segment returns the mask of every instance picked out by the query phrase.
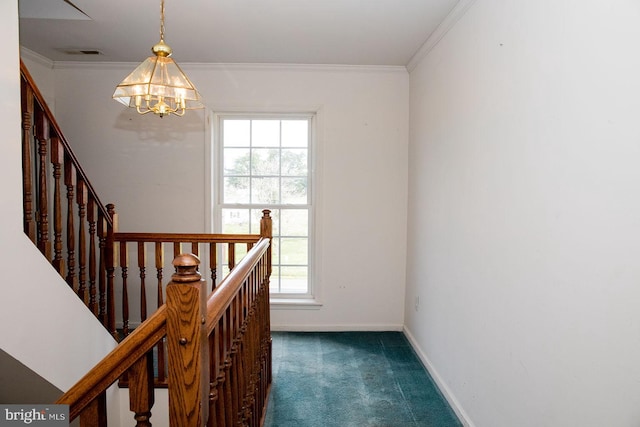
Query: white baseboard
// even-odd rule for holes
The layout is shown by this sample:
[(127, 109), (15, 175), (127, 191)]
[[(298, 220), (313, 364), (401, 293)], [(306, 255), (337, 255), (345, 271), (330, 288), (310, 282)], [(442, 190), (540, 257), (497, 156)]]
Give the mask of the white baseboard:
[(311, 325), (293, 325), (277, 324), (271, 323), (271, 331), (296, 332), (347, 332), (351, 331), (358, 332), (375, 331), (373, 332), (390, 331), (399, 332), (403, 331), (403, 325), (387, 324), (361, 324), (339, 325), (319, 325), (315, 324)]
[(403, 328), (404, 333), (414, 350), (421, 360), (443, 395), (459, 419), (465, 427), (475, 427), (469, 416), (446, 383), (438, 373), (428, 357), (418, 344), (415, 338), (409, 329), (405, 325)]

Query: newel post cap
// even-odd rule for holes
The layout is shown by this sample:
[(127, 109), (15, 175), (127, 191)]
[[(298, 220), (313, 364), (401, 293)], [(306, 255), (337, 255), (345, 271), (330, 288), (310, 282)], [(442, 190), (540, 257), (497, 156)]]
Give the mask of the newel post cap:
[(172, 275), (172, 282), (191, 282), (200, 281), (201, 276), (197, 269), (200, 263), (199, 258), (195, 255), (190, 253), (188, 254), (181, 254), (174, 258), (172, 263), (177, 272)]

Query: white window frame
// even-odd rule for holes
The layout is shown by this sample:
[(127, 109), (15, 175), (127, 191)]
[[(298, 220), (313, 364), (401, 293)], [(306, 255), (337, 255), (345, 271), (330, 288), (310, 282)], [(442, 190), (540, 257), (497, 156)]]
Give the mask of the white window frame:
[[(205, 189), (205, 213), (207, 220), (206, 228), (208, 232), (219, 233), (222, 228), (222, 200), (223, 181), (221, 173), (223, 169), (222, 142), (222, 120), (227, 119), (275, 119), (279, 120), (296, 119), (309, 119), (308, 176), (308, 240), (308, 286), (307, 293), (286, 294), (282, 293), (270, 293), (272, 308), (318, 308), (322, 305), (319, 299), (319, 287), (316, 274), (318, 270), (320, 261), (317, 256), (318, 239), (316, 215), (319, 198), (317, 194), (318, 149), (319, 111), (281, 112), (252, 112), (246, 111), (236, 112), (225, 112), (211, 113), (207, 121), (207, 139), (213, 143), (207, 145), (205, 166), (208, 173)], [(273, 209), (287, 208), (287, 205), (274, 205)], [(247, 206), (238, 206), (243, 208)]]

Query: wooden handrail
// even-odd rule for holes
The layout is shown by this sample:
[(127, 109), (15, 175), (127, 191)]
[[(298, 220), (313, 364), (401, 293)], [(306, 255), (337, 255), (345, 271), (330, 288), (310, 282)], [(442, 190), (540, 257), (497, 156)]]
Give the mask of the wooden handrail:
[(162, 306), (150, 317), (115, 348), (73, 386), (59, 398), (56, 403), (70, 405), (70, 418), (74, 419), (95, 399), (110, 386), (114, 383), (138, 360), (150, 351), (166, 334), (166, 306)]
[(203, 233), (199, 234), (187, 233), (143, 233), (121, 232), (116, 232), (113, 239), (117, 242), (167, 242), (172, 243), (176, 242), (183, 243), (187, 242), (210, 243), (246, 243), (248, 244), (257, 242), (262, 237), (258, 234), (207, 234)]

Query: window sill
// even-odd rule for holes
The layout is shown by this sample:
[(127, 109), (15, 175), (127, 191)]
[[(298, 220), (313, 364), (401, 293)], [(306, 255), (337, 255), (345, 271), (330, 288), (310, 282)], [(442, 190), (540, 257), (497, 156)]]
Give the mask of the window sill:
[(272, 309), (280, 310), (295, 309), (307, 309), (311, 310), (316, 309), (320, 309), (324, 305), (320, 302), (312, 298), (270, 298), (270, 305)]

